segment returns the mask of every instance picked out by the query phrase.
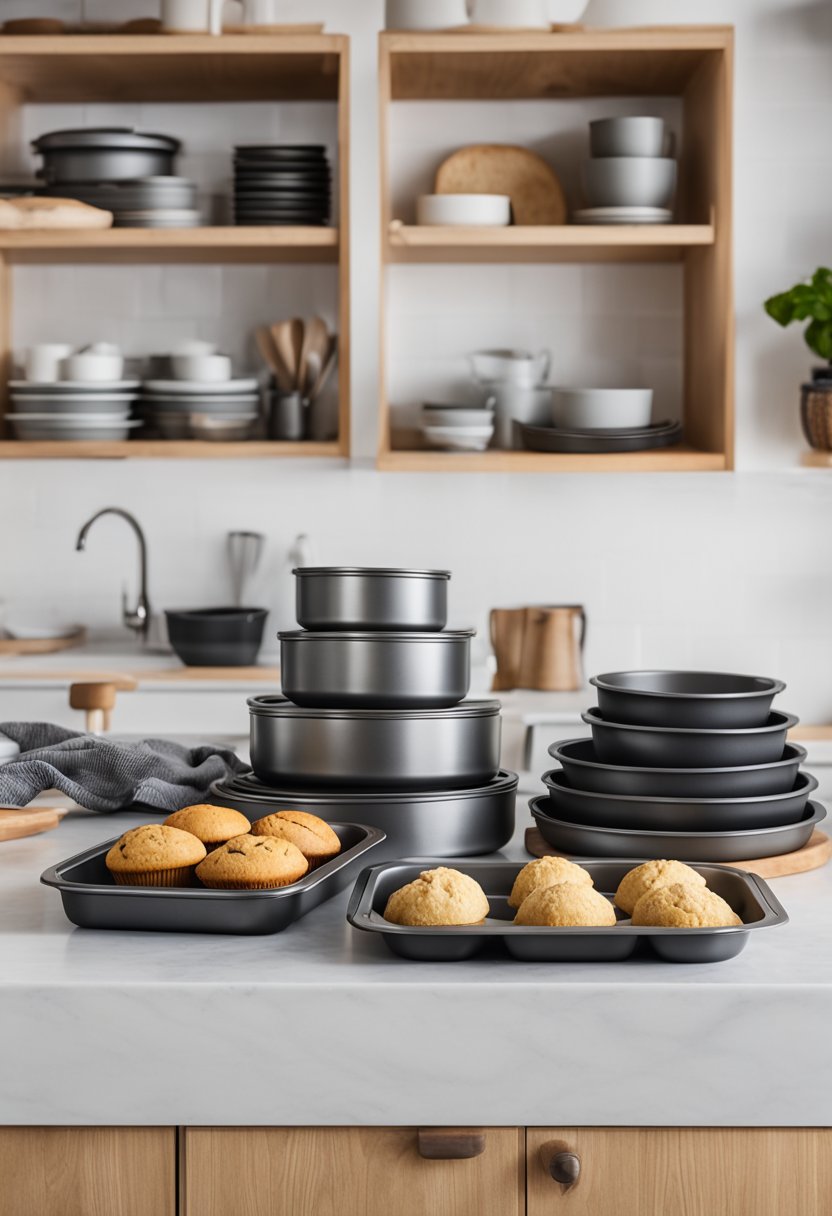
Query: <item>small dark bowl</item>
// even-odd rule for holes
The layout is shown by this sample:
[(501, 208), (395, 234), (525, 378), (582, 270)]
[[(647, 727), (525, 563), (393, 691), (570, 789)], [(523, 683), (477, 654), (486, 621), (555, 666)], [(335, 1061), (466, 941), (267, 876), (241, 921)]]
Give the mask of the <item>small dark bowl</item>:
[(260, 649), (268, 610), (244, 608), (214, 608), (165, 612), (170, 643), (177, 656), (188, 666), (248, 666), (255, 663)]

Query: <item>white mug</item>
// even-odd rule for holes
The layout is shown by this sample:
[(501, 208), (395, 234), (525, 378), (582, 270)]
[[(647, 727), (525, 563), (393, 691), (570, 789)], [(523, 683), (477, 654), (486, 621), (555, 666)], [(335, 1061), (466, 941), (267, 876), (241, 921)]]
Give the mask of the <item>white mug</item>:
[(60, 378), (60, 365), (62, 361), (73, 353), (73, 346), (68, 344), (59, 344), (41, 343), (27, 349), (24, 358), (24, 376), (27, 381), (44, 384), (57, 382)]
[(242, 21), (245, 26), (266, 26), (274, 24), (276, 20), (274, 0), (242, 0)]
[(471, 20), (473, 24), (507, 27), (550, 29), (550, 21), (548, 0), (471, 0)]
[(161, 21), (164, 29), (179, 32), (209, 32), (215, 35), (222, 34), (222, 18), (223, 0), (161, 0)]

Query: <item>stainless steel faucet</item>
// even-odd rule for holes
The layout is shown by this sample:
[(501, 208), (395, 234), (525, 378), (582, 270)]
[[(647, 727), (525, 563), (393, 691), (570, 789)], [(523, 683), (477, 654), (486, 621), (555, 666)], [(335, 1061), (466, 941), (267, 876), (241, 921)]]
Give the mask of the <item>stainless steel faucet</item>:
[(139, 634), (146, 639), (150, 624), (151, 611), (147, 591), (147, 549), (145, 537), (141, 527), (135, 517), (126, 510), (116, 507), (107, 507), (94, 514), (82, 527), (76, 540), (76, 551), (84, 551), (88, 534), (93, 524), (104, 515), (113, 514), (121, 517), (128, 523), (135, 533), (139, 549), (139, 586), (138, 597), (134, 608), (128, 608), (126, 589), (122, 594), (122, 614), (124, 625)]

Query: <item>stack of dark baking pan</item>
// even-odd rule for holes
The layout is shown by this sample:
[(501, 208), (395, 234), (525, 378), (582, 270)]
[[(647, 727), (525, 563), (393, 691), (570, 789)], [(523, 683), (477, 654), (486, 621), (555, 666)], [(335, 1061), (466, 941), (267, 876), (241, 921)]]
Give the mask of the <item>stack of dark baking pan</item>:
[(773, 699), (786, 686), (776, 679), (727, 673), (670, 671), (636, 671), (604, 674), (589, 681), (598, 689), (598, 706), (582, 715), (592, 732), (592, 739), (569, 739), (553, 745), (548, 750), (561, 767), (543, 775), (548, 794), (531, 800), (531, 812), (544, 839), (557, 850), (582, 856), (659, 858), (715, 862), (754, 860), (794, 852), (804, 846), (827, 812), (810, 798), (819, 783), (801, 768), (806, 750), (786, 740), (787, 733), (798, 721), (794, 715), (772, 710)]
[(303, 145), (282, 144), (236, 146), (234, 150), (234, 216), (236, 225), (289, 225), (314, 226), (328, 224), (331, 210), (331, 172), (326, 149), (323, 145)]
[(395, 850), (449, 856), (479, 855), (500, 849), (513, 833), (517, 775), (500, 770), (500, 704), (493, 700), (466, 700), (470, 681), (470, 647), (473, 630), (446, 630), (448, 571), (341, 567), (310, 567), (296, 570), (298, 630), (280, 633), (282, 694), (249, 698), (252, 772), (214, 787), (213, 798), (254, 818), (281, 809), (304, 809), (327, 819), (366, 823), (382, 829)]

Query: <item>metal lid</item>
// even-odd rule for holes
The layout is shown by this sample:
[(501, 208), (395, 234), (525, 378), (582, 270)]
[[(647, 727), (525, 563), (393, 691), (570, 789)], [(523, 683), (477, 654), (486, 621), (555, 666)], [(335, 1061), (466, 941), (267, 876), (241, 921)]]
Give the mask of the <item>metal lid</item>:
[(292, 573), (297, 576), (337, 576), (341, 575), (371, 577), (407, 577), (430, 578), (448, 580), (452, 577), (449, 570), (433, 569), (395, 568), (370, 568), (345, 566), (343, 567), (305, 567), (293, 569)]
[(250, 773), (243, 774), (228, 781), (217, 781), (210, 789), (218, 796), (267, 805), (289, 801), (298, 805), (345, 807), (400, 803), (410, 805), (449, 800), (465, 800), (486, 798), (516, 789), (518, 782), (518, 775), (507, 770), (501, 770), (488, 784), (474, 788), (433, 791), (398, 791), (391, 793), (367, 792), (353, 789), (327, 792), (284, 790), (262, 784)]
[(474, 628), (464, 630), (453, 630), (413, 632), (390, 631), (386, 632), (360, 631), (328, 631), (298, 630), (278, 632), (277, 636), (280, 641), (297, 641), (321, 639), (396, 643), (402, 642), (411, 643), (445, 642), (449, 643), (472, 638), (477, 634)]
[(451, 707), (439, 709), (409, 710), (395, 709), (390, 710), (341, 708), (314, 708), (298, 706), (280, 694), (259, 694), (248, 698), (247, 702), (251, 716), (323, 719), (354, 719), (392, 721), (401, 720), (445, 719), (495, 716), (500, 713), (501, 703), (497, 700), (465, 700)]
[(159, 134), (141, 133), (132, 128), (87, 128), (61, 130), (47, 133), (32, 141), (32, 147), (39, 151), (59, 150), (73, 148), (91, 148), (156, 150), (175, 152), (181, 147), (181, 142), (174, 138)]

